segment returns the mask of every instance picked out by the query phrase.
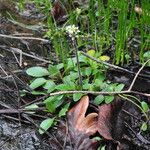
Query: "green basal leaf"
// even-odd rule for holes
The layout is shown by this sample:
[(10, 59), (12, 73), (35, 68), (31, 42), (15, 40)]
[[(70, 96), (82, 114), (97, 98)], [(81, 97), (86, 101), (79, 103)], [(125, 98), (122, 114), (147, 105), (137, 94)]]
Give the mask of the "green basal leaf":
[(100, 61), (109, 61), (110, 59), (110, 57), (106, 55), (103, 55), (98, 58)]
[(57, 107), (58, 108), (63, 102), (63, 95), (59, 95), (57, 96), (52, 96), (48, 98), (45, 100), (44, 101), (45, 105), (46, 103), (46, 108), (47, 108), (49, 112), (54, 113)]
[(106, 98), (102, 95), (98, 95), (94, 100), (94, 103), (97, 105), (101, 104), (105, 99)]
[(89, 82), (89, 78), (87, 78), (83, 80), (83, 84), (88, 84)]
[(42, 87), (48, 90), (47, 93), (49, 93), (55, 90), (56, 84), (52, 81), (54, 80), (47, 80), (44, 86)]
[(47, 93), (46, 92), (38, 91), (32, 91), (31, 93), (34, 95), (46, 95)]
[(67, 65), (67, 69), (71, 69), (72, 68), (73, 69), (76, 65), (76, 58), (68, 58), (67, 62), (68, 60)]
[(66, 84), (69, 82), (71, 82), (71, 79), (69, 74), (67, 77), (66, 75), (63, 79), (63, 83)]
[(92, 49), (88, 51), (87, 54), (94, 57), (96, 52), (96, 51)]
[(93, 84), (86, 83), (85, 85), (84, 83), (82, 88), (85, 90), (89, 90), (93, 89)]
[(116, 85), (112, 84), (110, 84), (104, 83), (105, 87), (106, 86), (103, 91), (109, 92), (113, 92), (115, 88)]
[(82, 93), (75, 93), (77, 94), (73, 94), (73, 99), (75, 102), (79, 100), (83, 95)]
[(148, 128), (148, 126), (146, 122), (144, 122), (141, 127), (141, 129), (140, 127), (141, 131), (146, 131)]
[(149, 59), (150, 59), (150, 51), (148, 51), (144, 53), (143, 57)]
[(73, 71), (70, 71), (70, 75), (69, 75), (71, 80), (74, 81), (76, 79), (78, 79), (78, 73)]
[[(44, 121), (42, 121), (42, 123), (40, 124), (40, 128), (42, 128), (42, 129), (39, 129), (39, 133), (42, 134), (44, 133), (44, 131), (47, 131), (53, 124), (54, 123), (54, 120), (55, 118), (49, 118), (44, 120)], [(43, 130), (42, 130), (43, 129)]]
[(101, 80), (102, 79), (95, 79), (94, 84), (96, 87), (101, 87), (102, 83), (103, 84)]
[(31, 89), (35, 89), (41, 86), (46, 83), (47, 80), (43, 78), (37, 78), (29, 85)]
[(142, 101), (141, 103), (142, 109), (145, 111), (143, 112), (148, 112), (149, 108), (148, 104), (144, 101)]
[(74, 83), (72, 82), (68, 84), (60, 84), (56, 86), (56, 89), (59, 90), (64, 91), (71, 90), (75, 90), (75, 88), (76, 88)]
[(64, 106), (63, 107), (60, 111), (58, 116), (60, 117), (65, 116), (69, 108), (70, 104), (71, 103), (68, 103)]
[(94, 60), (89, 60), (88, 62), (90, 65), (92, 69), (97, 70), (98, 66), (97, 62), (93, 61)]
[[(91, 67), (92, 69), (92, 75), (95, 75), (99, 73), (99, 70)], [(95, 78), (97, 78), (96, 76)]]
[(32, 67), (28, 69), (27, 68), (26, 73), (29, 75), (35, 77), (41, 77), (45, 76), (50, 75), (50, 74), (47, 69), (46, 69), (42, 67)]
[(87, 57), (86, 57), (81, 54), (79, 54), (79, 62), (83, 63), (87, 63)]
[[(39, 108), (38, 105), (34, 104), (32, 104), (30, 105), (25, 107), (25, 109), (29, 110)], [(26, 113), (29, 113), (32, 114), (36, 112), (32, 111), (26, 111)]]
[(111, 103), (114, 99), (114, 96), (105, 96), (105, 103), (107, 104)]
[(63, 68), (65, 66), (63, 65), (65, 64), (61, 63), (57, 65), (57, 69), (59, 70)]
[(117, 92), (121, 92), (119, 91), (123, 90), (124, 86), (124, 84), (120, 84), (116, 86), (115, 87), (115, 91)]
[(63, 78), (63, 82), (66, 84), (70, 83), (69, 84), (71, 83), (69, 82), (75, 82), (76, 79), (78, 79), (78, 73), (76, 72), (70, 72), (70, 75), (68, 75)]
[(60, 73), (59, 68), (58, 70), (57, 65), (49, 65), (48, 69), (49, 71), (51, 76), (54, 77), (59, 75)]
[(94, 76), (95, 80), (97, 79), (101, 81), (102, 83), (105, 79), (105, 76), (103, 72), (102, 74), (99, 70)]
[(38, 105), (34, 104), (32, 104), (30, 105), (25, 107), (25, 109), (30, 109), (28, 110), (38, 108)]
[(91, 67), (85, 67), (87, 68), (83, 68), (82, 71), (83, 76), (90, 76), (92, 72), (92, 71)]

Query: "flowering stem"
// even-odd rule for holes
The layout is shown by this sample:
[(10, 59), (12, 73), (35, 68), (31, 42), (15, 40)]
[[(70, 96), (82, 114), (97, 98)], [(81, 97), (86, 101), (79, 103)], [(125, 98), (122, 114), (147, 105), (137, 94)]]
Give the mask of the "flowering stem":
[(73, 39), (72, 37), (73, 45), (74, 49), (75, 47), (75, 53), (77, 62), (77, 66), (79, 79), (79, 83), (81, 90), (82, 88), (82, 77), (80, 67), (79, 59), (78, 54), (78, 50), (76, 41), (75, 36)]

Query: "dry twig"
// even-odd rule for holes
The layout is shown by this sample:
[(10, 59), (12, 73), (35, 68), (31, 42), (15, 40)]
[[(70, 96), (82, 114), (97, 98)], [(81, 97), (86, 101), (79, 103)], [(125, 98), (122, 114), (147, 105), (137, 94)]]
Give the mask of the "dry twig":
[(136, 74), (128, 90), (128, 91), (132, 91), (131, 90), (134, 84), (140, 73), (148, 62), (150, 61), (150, 59), (148, 59), (141, 67)]
[(30, 40), (34, 40), (41, 41), (47, 43), (49, 43), (49, 40), (44, 39), (40, 38), (32, 37), (18, 36), (7, 35), (1, 34), (0, 33), (0, 37), (5, 38), (15, 39), (22, 40), (20, 39)]

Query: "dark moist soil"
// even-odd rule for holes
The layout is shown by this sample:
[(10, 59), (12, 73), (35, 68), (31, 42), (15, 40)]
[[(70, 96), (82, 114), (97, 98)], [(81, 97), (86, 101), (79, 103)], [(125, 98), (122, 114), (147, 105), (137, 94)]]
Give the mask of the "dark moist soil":
[[(52, 55), (52, 46), (50, 42), (41, 42), (34, 40), (22, 40), (18, 39), (4, 38), (0, 37), (0, 110), (9, 108), (10, 112), (0, 113), (0, 150), (57, 150), (61, 150), (65, 141), (62, 128), (66, 125), (64, 124), (57, 127), (48, 132), (48, 135), (41, 136), (38, 132), (38, 128), (36, 128), (44, 118), (46, 118), (48, 114), (43, 114), (37, 113), (37, 115), (31, 115), (15, 113), (12, 109), (19, 108), (25, 104), (39, 98), (31, 96), (24, 97), (24, 99), (19, 96), (18, 91), (23, 89), (30, 90), (26, 83), (30, 80), (25, 73), (25, 69), (31, 66), (39, 65), (42, 66), (46, 66), (49, 64), (44, 61), (39, 61), (38, 59), (34, 59), (29, 56), (23, 55), (21, 65), (19, 63), (20, 54), (13, 52), (11, 48), (16, 48), (23, 51), (25, 53), (46, 60)], [(112, 134), (114, 139), (119, 142), (119, 144), (111, 141), (106, 141), (102, 144), (106, 144), (106, 150), (150, 150), (150, 121), (147, 122), (148, 128), (146, 132), (141, 132), (140, 129), (143, 121), (145, 121), (144, 117), (140, 110), (136, 106), (129, 102), (121, 100), (118, 104), (113, 114), (112, 121)], [(44, 32), (44, 28), (40, 28), (36, 30), (24, 28), (11, 22), (3, 16), (0, 16), (0, 34), (8, 35), (12, 34), (21, 33), (32, 34), (33, 37), (42, 37)], [(141, 76), (137, 80), (132, 89), (145, 93), (150, 93), (150, 68), (148, 67), (142, 71)], [(126, 89), (130, 85), (134, 75), (133, 75), (115, 70), (110, 70), (107, 74), (109, 81), (123, 83), (126, 85)], [(133, 64), (135, 65), (127, 66), (126, 68), (135, 72), (141, 67), (137, 64)], [(150, 98), (144, 97), (139, 96), (138, 98), (150, 104)], [(71, 146), (66, 144), (65, 149), (72, 150)], [(4, 78), (7, 74), (11, 77)], [(139, 35), (138, 34), (135, 29), (135, 34)], [(133, 44), (130, 43), (133, 47), (135, 43)], [(143, 76), (147, 74), (147, 77)]]
[[(21, 99), (18, 93), (19, 90), (23, 89), (30, 90), (26, 83), (30, 80), (25, 73), (25, 69), (31, 66), (38, 65), (42, 66), (48, 63), (44, 62), (46, 61), (41, 61), (37, 59), (40, 58), (47, 61), (50, 53), (51, 44), (48, 42), (44, 42), (35, 40), (31, 40), (4, 38), (0, 37), (0, 95), (0, 109), (5, 109), (9, 108), (14, 109), (20, 107), (19, 105), (22, 105), (35, 99), (27, 96), (26, 102)], [(39, 134), (35, 125), (26, 119), (21, 116), (21, 119), (19, 119), (19, 114), (15, 114), (10, 112), (5, 113), (0, 113), (0, 149), (3, 150), (51, 150), (47, 138), (43, 137)], [(19, 32), (20, 36), (26, 35), (24, 36), (31, 36), (40, 38), (43, 34), (43, 28), (39, 26), (37, 29), (33, 28), (33, 29), (26, 28), (11, 22), (3, 16), (0, 16), (0, 34), (7, 35), (18, 34)], [(13, 48), (16, 48), (21, 51), (21, 50), (25, 53), (37, 57), (34, 59), (29, 56), (23, 55), (21, 66), (18, 61), (21, 53), (13, 52)], [(41, 123), (36, 119), (42, 120), (41, 118), (35, 117), (34, 122), (38, 124)], [(5, 71), (10, 75), (6, 78), (3, 78), (6, 76)]]

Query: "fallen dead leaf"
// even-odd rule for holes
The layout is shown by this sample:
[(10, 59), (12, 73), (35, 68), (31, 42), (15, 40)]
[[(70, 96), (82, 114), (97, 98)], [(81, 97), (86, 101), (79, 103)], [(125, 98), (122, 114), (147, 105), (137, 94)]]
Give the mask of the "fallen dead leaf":
[(69, 111), (67, 115), (68, 118), (69, 134), (72, 141), (73, 144), (74, 142), (74, 149), (81, 150), (85, 149), (92, 150), (96, 150), (94, 149), (98, 146), (98, 142), (94, 140), (90, 139), (90, 136), (95, 134), (98, 130), (98, 114), (96, 113), (91, 113), (86, 116), (86, 112), (89, 105), (89, 97), (87, 96), (83, 96), (80, 101), (71, 109)]
[(99, 107), (98, 125), (98, 131), (101, 136), (108, 140), (113, 140), (111, 133), (112, 127), (111, 121), (113, 109), (112, 104), (105, 104), (100, 106)]
[(68, 116), (71, 116), (71, 118), (69, 117), (72, 121), (72, 123), (75, 129), (81, 132), (92, 135), (96, 133), (98, 128), (97, 129), (98, 114), (96, 113), (91, 113), (86, 116), (85, 116), (87, 109), (89, 105), (89, 98), (88, 96), (84, 96), (77, 105), (75, 105), (70, 111), (69, 109)]

